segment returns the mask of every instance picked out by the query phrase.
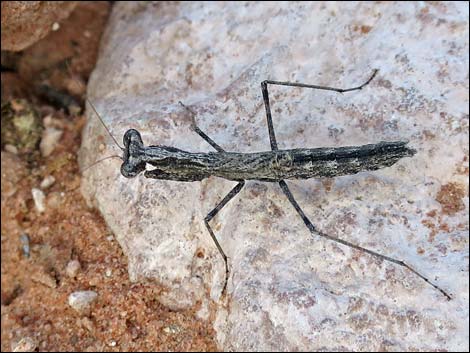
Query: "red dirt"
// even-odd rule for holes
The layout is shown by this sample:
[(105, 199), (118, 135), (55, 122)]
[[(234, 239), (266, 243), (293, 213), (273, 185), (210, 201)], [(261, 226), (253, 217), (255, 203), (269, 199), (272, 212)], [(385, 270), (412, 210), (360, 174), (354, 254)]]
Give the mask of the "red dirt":
[[(46, 158), (37, 153), (32, 158), (2, 151), (1, 208), (1, 351), (12, 351), (21, 339), (28, 339), (33, 350), (48, 351), (217, 351), (212, 323), (199, 320), (195, 314), (197, 308), (176, 312), (163, 307), (156, 299), (157, 294), (166, 289), (154, 283), (130, 283), (127, 271), (127, 261), (99, 213), (87, 207), (79, 188), (81, 180), (77, 159), (81, 130), (85, 122), (84, 116), (72, 116), (42, 100), (34, 91), (35, 80), (47, 81), (54, 88), (68, 91), (72, 96), (77, 93), (61, 63), (66, 58), (71, 59), (72, 70), (85, 82), (94, 65), (100, 36), (109, 10), (109, 3), (81, 3), (67, 21), (61, 23), (61, 31), (53, 32), (13, 60), (13, 70), (2, 73), (2, 103), (13, 98), (25, 98), (35, 106), (42, 118), (50, 115), (64, 133), (51, 156)], [(68, 295), (77, 290), (92, 290), (99, 294), (88, 315), (79, 314), (68, 305)], [(50, 188), (44, 189), (46, 210), (40, 214), (36, 209), (31, 192), (48, 175), (54, 176), (55, 182)], [(82, 266), (75, 277), (70, 277), (65, 269), (70, 260), (78, 260)], [(22, 234), (28, 234), (30, 241), (30, 257), (25, 256), (21, 239)], [(82, 41), (84, 28), (88, 31), (86, 36), (95, 39)], [(2, 68), (5, 57), (2, 52)]]

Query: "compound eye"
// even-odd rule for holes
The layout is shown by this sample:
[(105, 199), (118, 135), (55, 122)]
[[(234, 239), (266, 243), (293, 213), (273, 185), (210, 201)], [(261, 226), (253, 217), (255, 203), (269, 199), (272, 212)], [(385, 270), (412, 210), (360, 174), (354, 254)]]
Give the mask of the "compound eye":
[(142, 139), (140, 134), (137, 130), (133, 129), (128, 129), (130, 130), (127, 130), (123, 137), (123, 142), (126, 148), (134, 140), (138, 142), (138, 144), (143, 144)]
[(130, 163), (127, 159), (121, 166), (121, 173), (124, 177), (129, 178), (133, 178), (135, 177), (143, 171), (145, 170), (145, 162), (143, 162), (136, 164)]
[(132, 169), (128, 163), (123, 163), (121, 166), (121, 173), (124, 177), (128, 178), (132, 178), (136, 176), (137, 175), (133, 169)]
[(132, 134), (132, 130), (127, 130), (123, 137), (123, 142), (125, 147), (129, 146), (131, 139)]

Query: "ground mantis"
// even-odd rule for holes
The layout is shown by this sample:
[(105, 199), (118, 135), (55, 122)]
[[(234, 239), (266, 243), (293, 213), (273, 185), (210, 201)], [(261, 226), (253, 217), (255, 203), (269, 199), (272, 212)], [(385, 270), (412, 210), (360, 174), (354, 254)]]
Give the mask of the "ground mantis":
[(227, 152), (200, 129), (195, 122), (196, 115), (190, 108), (179, 102), (182, 107), (191, 115), (192, 129), (217, 151), (206, 153), (194, 153), (167, 146), (144, 146), (140, 133), (134, 129), (127, 130), (123, 138), (124, 147), (120, 147), (102, 120), (92, 103), (88, 101), (91, 106), (110, 135), (123, 152), (121, 170), (121, 174), (127, 178), (133, 178), (143, 172), (146, 178), (170, 180), (185, 182), (199, 181), (210, 176), (216, 176), (238, 182), (236, 186), (210, 211), (204, 219), (205, 225), (225, 263), (225, 278), (222, 293), (225, 293), (229, 277), (228, 259), (209, 223), (225, 205), (239, 193), (247, 180), (255, 180), (278, 183), (283, 192), (311, 233), (360, 251), (380, 259), (400, 266), (412, 272), (437, 290), (450, 301), (451, 295), (403, 261), (393, 258), (326, 234), (318, 230), (305, 214), (295, 199), (284, 179), (306, 179), (316, 177), (332, 177), (379, 169), (391, 166), (404, 157), (412, 157), (416, 151), (407, 146), (407, 141), (381, 142), (374, 144), (347, 147), (279, 150), (273, 124), (268, 89), (268, 85), (276, 85), (332, 91), (342, 93), (360, 90), (371, 82), (377, 73), (375, 69), (369, 79), (361, 85), (347, 89), (291, 82), (266, 80), (261, 83), (261, 87), (268, 127), (271, 151), (254, 153), (245, 153)]

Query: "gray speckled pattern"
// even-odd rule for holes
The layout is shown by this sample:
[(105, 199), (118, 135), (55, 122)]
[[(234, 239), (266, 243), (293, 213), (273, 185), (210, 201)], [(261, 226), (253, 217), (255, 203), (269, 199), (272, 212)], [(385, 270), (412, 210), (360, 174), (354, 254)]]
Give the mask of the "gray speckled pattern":
[(140, 134), (135, 130), (130, 130), (125, 134), (124, 141), (125, 147), (124, 160), (121, 170), (125, 177), (134, 177), (144, 170), (146, 162), (156, 168), (145, 172), (146, 178), (180, 181), (199, 181), (210, 176), (215, 176), (235, 181), (244, 180), (256, 180), (270, 182), (275, 182), (285, 179), (307, 179), (317, 177), (332, 177), (355, 174), (362, 171), (372, 171), (391, 166), (404, 157), (414, 155), (415, 151), (406, 146), (407, 142), (398, 141), (394, 142), (383, 142), (361, 146), (340, 147), (334, 148), (299, 149), (283, 150), (253, 153), (233, 153), (227, 152), (193, 153), (166, 146), (144, 146)]

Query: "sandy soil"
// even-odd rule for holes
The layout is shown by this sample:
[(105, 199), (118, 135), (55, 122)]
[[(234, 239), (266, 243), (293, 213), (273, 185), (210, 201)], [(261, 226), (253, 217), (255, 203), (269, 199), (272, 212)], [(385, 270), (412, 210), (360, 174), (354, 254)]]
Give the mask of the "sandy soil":
[[(20, 54), (2, 56), (2, 69), (8, 61), (8, 71), (2, 71), (2, 104), (18, 98), (25, 98), (38, 111), (41, 118), (64, 133), (50, 156), (44, 158), (37, 150), (29, 153), (13, 153), (2, 150), (1, 165), (1, 350), (70, 351), (217, 351), (212, 323), (199, 320), (195, 314), (197, 307), (191, 310), (175, 312), (163, 307), (156, 299), (157, 294), (165, 290), (156, 283), (131, 283), (128, 278), (126, 258), (101, 217), (95, 210), (89, 208), (80, 194), (81, 179), (77, 159), (81, 132), (86, 119), (80, 114), (71, 114), (65, 109), (40, 95), (34, 88), (37, 80), (46, 81), (54, 88), (66, 91), (63, 97), (74, 96), (83, 107), (83, 102), (77, 94), (84, 93), (70, 82), (70, 72), (64, 71), (63, 58), (71, 58), (72, 71), (80, 73), (78, 79), (85, 82), (94, 65), (100, 36), (110, 5), (101, 3), (76, 10), (67, 23), (62, 24), (64, 31), (60, 33), (55, 32)], [(68, 304), (69, 294), (83, 290), (92, 290), (98, 294), (88, 313), (79, 313)], [(39, 212), (33, 199), (32, 188), (39, 188), (45, 194), (45, 212)], [(50, 187), (42, 189), (39, 184), (46, 176), (53, 176), (56, 180)], [(72, 259), (80, 262), (80, 269), (75, 273), (66, 267)], [(94, 25), (86, 31), (87, 41), (73, 40), (77, 35), (82, 35), (85, 27)], [(90, 20), (90, 16), (99, 20), (99, 24)]]

